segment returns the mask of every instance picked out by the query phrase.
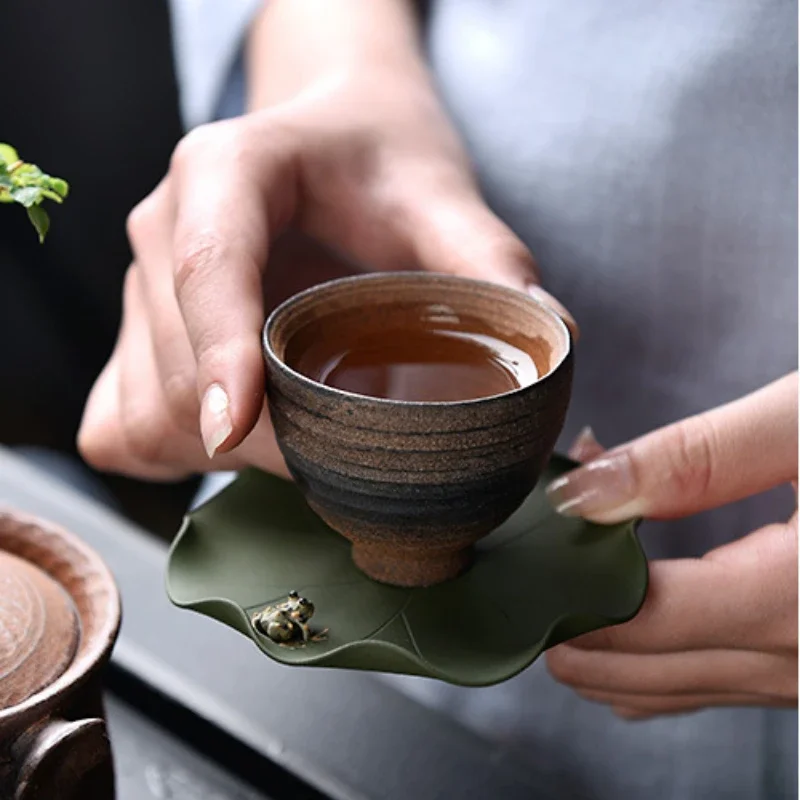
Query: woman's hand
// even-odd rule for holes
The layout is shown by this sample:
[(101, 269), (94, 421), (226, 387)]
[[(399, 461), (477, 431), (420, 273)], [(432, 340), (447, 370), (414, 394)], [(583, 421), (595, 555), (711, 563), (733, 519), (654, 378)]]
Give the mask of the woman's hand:
[[(417, 56), (390, 58), (366, 47), (364, 61), (327, 69), (290, 98), (236, 119), (199, 127), (179, 143), (164, 181), (130, 215), (128, 228), (135, 258), (125, 284), (123, 321), (116, 349), (91, 393), (78, 437), (83, 457), (99, 468), (151, 479), (170, 479), (194, 472), (254, 465), (277, 472), (283, 469), (264, 406), (264, 376), (260, 337), (267, 306), (301, 288), (359, 267), (382, 269), (420, 268), (501, 282), (554, 301), (538, 289), (535, 263), (524, 245), (483, 203), (461, 144), (444, 113)], [(281, 234), (292, 229), (287, 252), (268, 261)], [(296, 5), (278, 2), (269, 13), (292, 14)], [(297, 236), (298, 231), (327, 247), (327, 252)], [(403, 4), (393, 0), (384, 4), (396, 14)], [(336, 6), (317, 4), (320, 15)], [(365, 12), (382, 4), (358, 4)], [(308, 48), (308, 36), (297, 45)]]
[[(607, 704), (623, 717), (640, 718), (722, 705), (792, 706), (797, 704), (798, 595), (797, 590), (797, 513), (786, 522), (769, 525), (697, 559), (655, 561), (650, 564), (650, 586), (643, 609), (631, 622), (592, 633), (552, 649), (546, 656), (552, 675), (588, 699)], [(675, 518), (718, 506), (797, 480), (797, 374), (792, 374), (745, 398), (655, 432), (600, 456), (585, 437), (578, 450), (595, 458), (549, 487), (550, 500), (561, 513), (579, 515), (601, 522), (612, 522), (635, 516)]]

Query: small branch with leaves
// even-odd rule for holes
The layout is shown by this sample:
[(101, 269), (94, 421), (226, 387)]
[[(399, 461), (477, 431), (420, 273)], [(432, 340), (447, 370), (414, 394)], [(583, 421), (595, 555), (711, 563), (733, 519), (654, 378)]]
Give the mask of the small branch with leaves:
[(0, 203), (17, 203), (25, 207), (29, 218), (38, 233), (40, 242), (43, 242), (50, 226), (49, 214), (42, 208), (43, 201), (48, 200), (61, 204), (68, 194), (69, 187), (66, 181), (46, 174), (36, 165), (23, 162), (19, 157), (16, 150), (9, 145), (0, 143)]

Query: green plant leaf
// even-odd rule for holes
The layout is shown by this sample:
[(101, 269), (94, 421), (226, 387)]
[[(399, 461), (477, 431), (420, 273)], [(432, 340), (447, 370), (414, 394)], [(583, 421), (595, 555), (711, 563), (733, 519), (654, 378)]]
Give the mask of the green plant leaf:
[(30, 220), (38, 233), (40, 242), (43, 242), (50, 226), (49, 215), (39, 206), (45, 199), (61, 204), (69, 191), (68, 184), (62, 179), (47, 175), (36, 165), (21, 162), (16, 150), (9, 145), (0, 143), (0, 202), (5, 203), (15, 202), (26, 208)]
[[(537, 488), (513, 516), (479, 544), (475, 566), (455, 580), (426, 589), (405, 589), (372, 582), (352, 564), (349, 543), (330, 529), (309, 509), (296, 485), (255, 470), (245, 471), (230, 487), (188, 516), (172, 547), (168, 568), (168, 592), (174, 603), (217, 619), (249, 637), (266, 655), (285, 664), (377, 670), (429, 676), (462, 685), (487, 685), (505, 680), (530, 665), (547, 647), (597, 628), (627, 620), (639, 610), (647, 588), (647, 563), (635, 533), (636, 521), (614, 526), (600, 526), (556, 515), (544, 495), (544, 486), (575, 463), (554, 455)], [(254, 611), (287, 595), (293, 588), (306, 596), (317, 606), (313, 624), (330, 629), (327, 640), (300, 648), (281, 647), (254, 630), (249, 618)]]
[(10, 172), (22, 185), (40, 185), (41, 181), (47, 177), (37, 165), (25, 163), (21, 163), (14, 169)]
[(65, 199), (69, 193), (69, 186), (65, 180), (58, 178), (49, 177), (48, 184), (48, 188), (62, 199)]
[(46, 236), (49, 230), (50, 224), (49, 216), (46, 211), (36, 204), (27, 208), (27, 214), (38, 234), (40, 243), (43, 243)]
[(63, 202), (62, 196), (48, 188), (40, 188), (40, 195), (42, 199), (49, 199), (59, 204)]
[(39, 187), (31, 186), (14, 187), (10, 193), (12, 199), (16, 202), (27, 208), (40, 203), (42, 199), (42, 191)]
[(4, 143), (0, 143), (0, 160), (6, 164), (12, 164), (19, 160), (19, 157), (17, 151), (9, 145)]

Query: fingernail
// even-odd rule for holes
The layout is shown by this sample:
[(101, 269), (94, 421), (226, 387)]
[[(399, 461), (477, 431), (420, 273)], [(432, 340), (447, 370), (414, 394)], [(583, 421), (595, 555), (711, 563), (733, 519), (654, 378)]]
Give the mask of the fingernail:
[(545, 489), (548, 499), (559, 514), (570, 517), (583, 517), (599, 522), (610, 523), (644, 515), (643, 505), (637, 494), (633, 463), (626, 449), (621, 449), (595, 459), (581, 467), (556, 479)]
[(596, 439), (593, 429), (589, 426), (585, 426), (580, 432), (569, 449), (568, 454), (573, 460), (580, 462), (585, 462), (598, 456), (604, 452), (604, 448)]
[(577, 341), (580, 334), (579, 328), (576, 321), (570, 312), (554, 297), (540, 286), (534, 283), (529, 283), (526, 288), (528, 294), (536, 300), (546, 305), (561, 317), (569, 329), (573, 339)]
[(218, 384), (212, 384), (206, 392), (201, 405), (200, 426), (202, 439), (209, 459), (213, 458), (219, 448), (232, 433), (232, 423), (229, 408), (229, 398), (222, 386)]

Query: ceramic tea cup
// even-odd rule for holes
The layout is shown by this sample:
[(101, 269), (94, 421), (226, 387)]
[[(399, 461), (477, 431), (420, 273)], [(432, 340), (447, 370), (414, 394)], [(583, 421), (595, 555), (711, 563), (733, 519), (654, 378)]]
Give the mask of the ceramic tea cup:
[[(431, 273), (401, 272), (363, 275), (325, 283), (294, 296), (273, 310), (264, 328), (268, 404), (277, 439), (291, 473), (315, 512), (352, 543), (352, 556), (357, 566), (374, 580), (402, 586), (429, 586), (457, 576), (471, 564), (474, 544), (510, 516), (533, 489), (561, 431), (570, 398), (573, 364), (570, 333), (556, 313), (524, 294), (497, 285)], [(407, 350), (421, 326), (442, 327), (444, 335), (505, 343), (534, 369), (495, 394), (440, 401), (397, 399), (383, 386), (354, 390), (326, 384), (327, 378), (303, 373), (302, 367), (315, 347), (371, 339), (379, 352), (384, 335)], [(463, 372), (447, 373), (447, 364), (440, 368), (428, 371), (435, 381), (438, 373), (459, 385)], [(411, 332), (404, 344), (402, 331)]]

